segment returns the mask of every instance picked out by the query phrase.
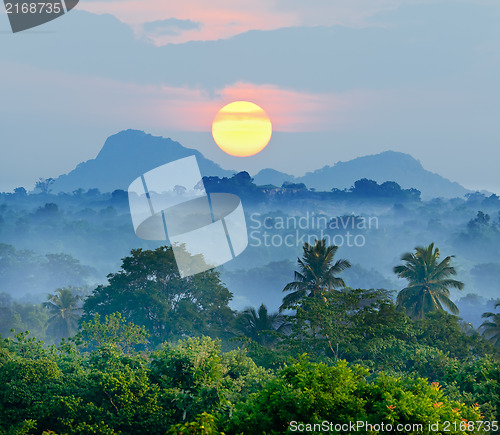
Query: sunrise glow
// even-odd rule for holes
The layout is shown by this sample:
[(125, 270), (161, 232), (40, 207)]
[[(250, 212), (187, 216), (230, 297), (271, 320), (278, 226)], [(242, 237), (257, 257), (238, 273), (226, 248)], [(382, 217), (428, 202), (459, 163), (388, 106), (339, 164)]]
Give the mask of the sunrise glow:
[(264, 110), (254, 103), (243, 101), (237, 101), (229, 104), (223, 107), (218, 113), (213, 121), (212, 132), (214, 140), (221, 150), (232, 156), (245, 157), (251, 156), (256, 154), (263, 150), (268, 144), (272, 135), (272, 125), (268, 116)]

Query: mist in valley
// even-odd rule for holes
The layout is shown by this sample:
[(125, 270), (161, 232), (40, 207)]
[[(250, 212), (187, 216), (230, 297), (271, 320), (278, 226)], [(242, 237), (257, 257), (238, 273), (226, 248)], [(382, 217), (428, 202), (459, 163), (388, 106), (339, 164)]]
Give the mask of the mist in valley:
[[(227, 191), (241, 196), (247, 222), (249, 243), (246, 250), (233, 261), (218, 268), (223, 281), (234, 295), (229, 306), (238, 310), (264, 303), (271, 310), (277, 310), (284, 296), (283, 287), (292, 280), (304, 242), (313, 243), (315, 239), (325, 238), (328, 243), (339, 246), (337, 257), (349, 260), (353, 266), (341, 274), (348, 288), (389, 289), (394, 295), (405, 286), (405, 281), (398, 279), (393, 271), (403, 253), (434, 242), (443, 256), (454, 255), (452, 263), (458, 271), (458, 278), (465, 283), (464, 291), (452, 290), (452, 298), (460, 309), (460, 317), (477, 328), (482, 322), (481, 313), (492, 310), (499, 296), (500, 264), (500, 197), (474, 192), (462, 198), (437, 198), (423, 202), (417, 189), (401, 189), (396, 183), (378, 183), (368, 180), (360, 180), (350, 189), (333, 189), (329, 192), (318, 192), (302, 184), (285, 183), (281, 186), (257, 186), (246, 172), (227, 178), (208, 177), (204, 180), (208, 192)], [(14, 193), (0, 193), (0, 293), (4, 294), (1, 304), (5, 307), (14, 303), (39, 303), (58, 288), (72, 287), (79, 290), (83, 300), (97, 285), (106, 283), (106, 276), (119, 270), (121, 261), (133, 248), (153, 249), (166, 243), (141, 240), (134, 233), (129, 210), (127, 192), (120, 190), (103, 194), (97, 189), (77, 189), (71, 193), (31, 192), (19, 187)]]

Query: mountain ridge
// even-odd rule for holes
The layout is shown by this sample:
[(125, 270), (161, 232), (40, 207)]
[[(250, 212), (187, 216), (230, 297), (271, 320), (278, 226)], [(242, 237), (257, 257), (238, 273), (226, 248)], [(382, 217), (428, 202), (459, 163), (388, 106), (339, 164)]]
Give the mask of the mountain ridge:
[[(97, 188), (102, 192), (111, 192), (118, 189), (127, 190), (131, 182), (144, 173), (161, 165), (184, 157), (195, 155), (203, 176), (231, 177), (236, 171), (222, 169), (218, 164), (206, 158), (200, 151), (186, 147), (174, 140), (149, 134), (139, 130), (128, 129), (108, 137), (100, 151), (95, 158), (80, 163), (71, 171), (56, 178), (52, 187), (55, 192), (71, 192), (79, 188)], [(367, 178), (379, 182), (394, 181), (404, 188), (415, 188), (421, 191), (424, 199), (435, 197), (461, 197), (470, 191), (466, 188), (439, 175), (425, 170), (420, 162), (408, 154), (394, 151), (386, 151), (382, 153), (359, 157), (345, 162), (337, 162), (332, 166), (328, 165), (298, 177), (269, 168), (263, 169), (254, 176), (254, 182), (259, 185), (271, 184), (279, 187), (286, 181), (297, 183), (304, 183), (307, 187), (325, 191), (335, 188), (342, 189), (351, 187), (357, 179)]]
[(280, 185), (284, 182), (303, 183), (308, 187), (326, 191), (336, 188), (341, 189), (350, 188), (356, 180), (363, 178), (371, 179), (380, 183), (387, 181), (396, 181), (403, 189), (415, 188), (421, 191), (423, 198), (444, 197), (461, 197), (470, 191), (456, 182), (451, 181), (439, 175), (426, 170), (420, 162), (408, 154), (389, 150), (381, 153), (358, 157), (346, 162), (337, 162), (332, 166), (328, 165), (299, 177), (273, 170), (264, 169), (255, 175), (254, 179), (257, 184), (267, 184)]

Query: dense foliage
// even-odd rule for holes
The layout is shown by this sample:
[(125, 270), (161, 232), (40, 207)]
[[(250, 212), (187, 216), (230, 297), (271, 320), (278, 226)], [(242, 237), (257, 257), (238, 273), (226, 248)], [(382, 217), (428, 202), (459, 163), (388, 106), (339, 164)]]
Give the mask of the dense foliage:
[[(321, 239), (312, 244), (305, 244), (292, 282), (284, 287), (283, 311), (271, 313), (265, 305), (236, 312), (227, 306), (232, 296), (215, 269), (181, 280), (169, 245), (152, 250), (135, 249), (123, 259), (120, 271), (108, 275), (108, 284), (97, 286), (91, 294), (77, 288), (60, 288), (48, 295), (44, 304), (31, 304), (31, 318), (24, 305), (4, 297), (11, 314), (12, 326), (32, 324), (58, 344), (49, 346), (25, 331), (0, 342), (0, 434), (12, 434), (241, 434), (309, 432), (320, 433), (328, 423), (329, 434), (390, 432), (384, 425), (400, 425), (399, 433), (447, 433), (456, 434), (485, 433), (489, 423), (500, 420), (500, 368), (497, 336), (488, 331), (483, 336), (469, 324), (442, 309), (443, 305), (422, 304), (420, 315), (409, 317), (404, 305), (397, 303), (393, 290), (349, 288), (343, 278), (351, 263), (334, 259), (337, 249)], [(440, 289), (450, 283), (443, 271), (451, 275), (449, 257), (438, 263), (439, 252), (432, 244), (421, 250), (437, 271), (428, 282)], [(496, 320), (495, 313), (484, 314), (491, 324)], [(352, 422), (363, 422), (363, 427), (351, 428)], [(406, 267), (413, 267), (408, 253)]]
[[(358, 365), (349, 365), (344, 360), (331, 364), (312, 362), (303, 356), (282, 369), (272, 372), (259, 367), (241, 349), (221, 353), (220, 343), (207, 337), (187, 339), (174, 344), (166, 344), (153, 352), (140, 352), (119, 343), (130, 343), (130, 337), (136, 337), (140, 342), (145, 333), (144, 329), (119, 321), (117, 330), (116, 316), (107, 318), (104, 323), (114, 330), (113, 339), (102, 341), (101, 327), (86, 323), (79, 337), (54, 348), (44, 348), (40, 342), (21, 334), (13, 340), (4, 341), (0, 348), (0, 433), (10, 434), (47, 433), (70, 434), (111, 434), (218, 433), (285, 433), (292, 423), (313, 424), (328, 420), (337, 425), (360, 421), (372, 424), (427, 424), (431, 422), (456, 422), (481, 420), (479, 405), (467, 405), (451, 379), (481, 369), (485, 380), (491, 383), (498, 370), (483, 363), (448, 375), (449, 388), (412, 376), (394, 377), (384, 373), (374, 374)], [(466, 430), (456, 430), (448, 433), (465, 434)], [(452, 398), (445, 395), (446, 388), (451, 389)], [(477, 392), (466, 392), (473, 397)], [(330, 433), (348, 433), (343, 430)], [(364, 429), (358, 433), (371, 433)]]

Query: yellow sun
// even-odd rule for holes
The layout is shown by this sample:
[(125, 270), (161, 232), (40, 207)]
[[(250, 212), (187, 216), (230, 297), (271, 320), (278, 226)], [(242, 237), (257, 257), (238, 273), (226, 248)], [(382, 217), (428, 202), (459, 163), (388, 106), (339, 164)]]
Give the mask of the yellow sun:
[(264, 149), (268, 144), (272, 135), (272, 125), (270, 120), (265, 111), (260, 107), (254, 103), (243, 101), (239, 101), (228, 104), (219, 111), (214, 120), (212, 128), (212, 135), (219, 148), (228, 154), (233, 156), (244, 157), (255, 155)]

